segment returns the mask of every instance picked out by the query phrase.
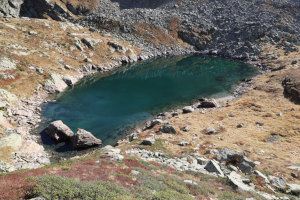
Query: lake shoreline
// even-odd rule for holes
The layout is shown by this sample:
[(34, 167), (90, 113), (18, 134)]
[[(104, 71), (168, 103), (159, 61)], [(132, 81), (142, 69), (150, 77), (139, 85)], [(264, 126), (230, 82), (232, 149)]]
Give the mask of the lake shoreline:
[[(235, 90), (231, 93), (227, 95), (222, 95), (216, 98), (215, 98), (218, 102), (219, 104), (224, 101), (231, 101), (241, 94), (248, 88), (251, 86), (251, 82), (247, 81), (249, 82), (242, 82), (237, 85), (234, 86)], [(145, 123), (141, 123), (137, 126), (133, 127), (128, 127), (128, 129), (121, 131), (119, 135), (113, 136), (111, 137), (116, 138), (116, 142), (109, 144), (115, 147), (118, 143), (122, 143), (123, 140), (126, 140), (127, 137), (130, 133), (135, 132), (143, 127)], [(47, 148), (50, 153), (52, 154), (56, 154), (55, 158), (56, 157), (62, 156), (62, 158), (69, 158), (73, 156), (79, 156), (83, 154), (90, 153), (87, 151), (91, 151), (93, 150), (75, 151), (77, 150), (72, 151), (66, 149), (66, 152), (60, 153), (56, 151), (55, 152), (56, 146), (54, 150), (51, 146)], [(167, 112), (164, 113), (169, 113), (176, 110), (177, 108), (179, 109), (183, 107), (181, 106), (177, 106), (167, 111)], [(183, 106), (188, 106), (190, 105), (196, 107), (196, 103), (190, 103), (188, 104), (183, 104)], [(151, 114), (153, 115), (152, 119), (156, 118), (163, 113), (157, 114)], [(97, 74), (92, 74), (92, 75), (84, 78), (83, 79), (91, 77), (92, 79), (93, 75), (96, 75), (97, 76)], [(189, 102), (196, 102), (197, 100), (198, 99), (193, 99)], [(200, 56), (204, 56), (202, 55), (198, 53), (199, 54), (191, 54), (193, 55)], [(183, 57), (190, 56), (192, 55), (183, 55)], [(111, 70), (113, 71), (120, 67), (118, 67)], [(68, 154), (72, 152), (72, 156)], [(61, 144), (57, 146), (61, 147)], [(156, 59), (158, 58), (153, 58)], [(97, 78), (95, 79), (98, 80)]]

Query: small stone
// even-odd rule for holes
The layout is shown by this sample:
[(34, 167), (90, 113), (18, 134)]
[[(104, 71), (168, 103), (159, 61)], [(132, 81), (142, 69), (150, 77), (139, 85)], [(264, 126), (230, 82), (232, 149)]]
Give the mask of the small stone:
[(145, 139), (144, 139), (141, 144), (143, 145), (147, 145), (150, 146), (154, 144), (155, 143), (155, 139), (153, 137), (149, 137)]
[(193, 185), (197, 185), (199, 184), (192, 180), (184, 180), (184, 184), (185, 183)]
[(92, 60), (90, 58), (86, 58), (85, 57), (84, 62), (91, 63), (92, 63)]
[(217, 149), (208, 149), (205, 153), (206, 154), (210, 154), (215, 155), (219, 152), (218, 151)]
[(189, 113), (194, 112), (194, 108), (191, 107), (191, 106), (187, 106), (183, 108), (183, 113)]
[(134, 140), (137, 140), (138, 138), (138, 137), (137, 133), (131, 133), (129, 136), (129, 140), (130, 142)]
[(291, 176), (294, 178), (298, 178), (299, 176), (297, 173), (293, 172), (292, 171)]
[(176, 131), (174, 127), (170, 125), (165, 125), (163, 126), (158, 130), (164, 133), (169, 133), (176, 134)]
[(39, 34), (35, 31), (29, 31), (28, 34), (31, 35), (36, 35)]
[(261, 122), (256, 122), (256, 125), (259, 126), (263, 126), (265, 124)]
[(245, 124), (241, 123), (237, 125), (237, 128), (241, 128), (245, 126), (243, 125)]
[(189, 143), (185, 141), (182, 141), (177, 144), (180, 146), (187, 146)]
[(196, 158), (198, 164), (202, 165), (206, 165), (209, 161), (208, 159), (202, 158)]
[(190, 131), (190, 127), (189, 126), (185, 126), (183, 129), (184, 132), (186, 132)]
[(297, 60), (294, 60), (290, 63), (293, 65), (297, 64)]
[(213, 128), (207, 128), (201, 131), (204, 132), (202, 133), (209, 135), (215, 134), (218, 132)]
[(281, 111), (280, 113), (277, 113), (276, 116), (282, 116), (282, 115)]
[(205, 111), (204, 110), (200, 110), (200, 114), (205, 114)]
[(293, 107), (291, 110), (292, 111), (296, 111), (296, 108)]

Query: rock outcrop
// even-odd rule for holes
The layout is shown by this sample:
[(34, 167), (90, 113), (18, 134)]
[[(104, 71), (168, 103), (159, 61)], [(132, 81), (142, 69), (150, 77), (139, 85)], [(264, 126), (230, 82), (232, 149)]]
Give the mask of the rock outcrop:
[(297, 77), (296, 74), (294, 76), (286, 78), (282, 81), (282, 85), (284, 88), (284, 95), (289, 98), (294, 102), (298, 104), (300, 104), (300, 73)]
[(17, 17), (18, 17), (20, 12), (21, 6), (21, 5), (23, 2), (23, 0), (1, 0), (0, 3), (0, 16)]

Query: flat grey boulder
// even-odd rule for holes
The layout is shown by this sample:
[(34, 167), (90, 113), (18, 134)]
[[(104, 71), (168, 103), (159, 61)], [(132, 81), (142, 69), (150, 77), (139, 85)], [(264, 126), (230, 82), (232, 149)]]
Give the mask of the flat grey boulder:
[(176, 131), (174, 127), (170, 125), (165, 125), (163, 126), (158, 130), (164, 133), (171, 133), (176, 134)]
[(65, 142), (70, 140), (74, 135), (73, 131), (66, 125), (60, 120), (58, 120), (53, 122), (43, 131), (48, 135), (48, 136), (57, 142)]
[(94, 136), (92, 133), (87, 131), (83, 129), (78, 129), (77, 133), (72, 137), (72, 144), (74, 148), (79, 149), (84, 149), (92, 147), (101, 145), (102, 143), (102, 141)]

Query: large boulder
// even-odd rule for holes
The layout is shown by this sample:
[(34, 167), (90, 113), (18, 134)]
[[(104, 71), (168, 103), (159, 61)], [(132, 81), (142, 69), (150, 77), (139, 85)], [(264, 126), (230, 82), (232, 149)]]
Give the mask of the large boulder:
[(100, 145), (102, 144), (102, 142), (101, 140), (96, 138), (93, 134), (83, 129), (78, 129), (77, 133), (72, 137), (72, 144), (74, 148), (79, 149), (84, 149)]
[(66, 125), (60, 120), (58, 120), (53, 122), (43, 131), (48, 135), (48, 136), (57, 142), (65, 142), (70, 140), (74, 135), (73, 131)]

